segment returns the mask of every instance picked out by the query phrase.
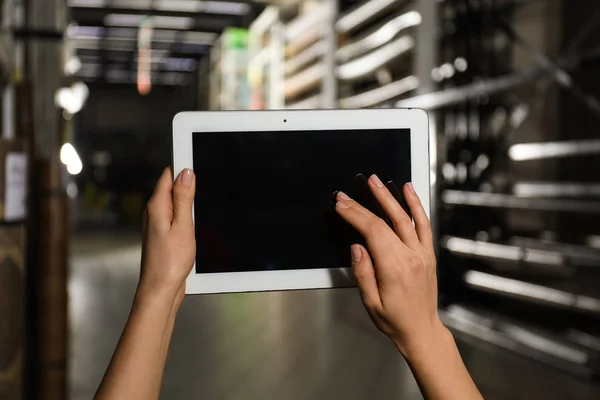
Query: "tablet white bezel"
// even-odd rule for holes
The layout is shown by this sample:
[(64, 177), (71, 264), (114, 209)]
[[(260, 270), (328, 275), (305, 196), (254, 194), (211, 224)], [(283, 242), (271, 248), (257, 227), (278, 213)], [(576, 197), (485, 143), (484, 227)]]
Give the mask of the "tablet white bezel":
[[(310, 130), (326, 131), (339, 130), (390, 129), (410, 129), (411, 135), (412, 182), (423, 203), (426, 212), (430, 216), (430, 177), (428, 116), (425, 111), (418, 109), (378, 109), (376, 110), (321, 110), (301, 111), (297, 110), (265, 111), (186, 112), (176, 115), (173, 124), (173, 168), (175, 177), (185, 168), (193, 168), (193, 154), (192, 133), (211, 132), (293, 131)], [(197, 294), (266, 291), (327, 288), (353, 286), (351, 268), (244, 272), (195, 274), (195, 265), (187, 279), (186, 294)]]

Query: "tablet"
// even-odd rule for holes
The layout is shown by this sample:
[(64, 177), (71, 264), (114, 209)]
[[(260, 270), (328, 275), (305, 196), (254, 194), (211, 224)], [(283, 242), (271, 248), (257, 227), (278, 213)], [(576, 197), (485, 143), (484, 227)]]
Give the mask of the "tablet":
[(176, 177), (184, 168), (194, 169), (197, 185), (194, 207), (197, 247), (197, 255), (195, 265), (187, 280), (186, 293), (192, 294), (310, 289), (350, 286), (354, 284), (350, 267), (350, 244), (363, 240), (335, 213), (333, 193), (339, 190), (356, 196), (355, 176), (377, 174), (382, 180), (395, 182), (399, 187), (408, 182), (412, 182), (428, 214), (430, 209), (430, 178), (428, 116), (424, 111), (416, 109), (365, 110), (180, 112), (174, 119), (173, 148), (173, 169)]

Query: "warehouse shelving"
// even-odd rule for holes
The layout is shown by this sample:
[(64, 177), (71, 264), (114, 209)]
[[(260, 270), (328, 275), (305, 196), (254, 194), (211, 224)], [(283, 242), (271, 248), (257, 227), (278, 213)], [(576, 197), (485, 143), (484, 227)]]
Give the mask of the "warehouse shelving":
[[(280, 7), (269, 6), (250, 27), (251, 44), (249, 70), (255, 94), (268, 99), (257, 108), (361, 108), (391, 105), (390, 101), (414, 92), (421, 84), (421, 80), (413, 72), (412, 54), (419, 44), (414, 31), (422, 22), (422, 16), (411, 2), (395, 0), (371, 0), (349, 11), (339, 12), (337, 0), (325, 0), (312, 3), (311, 7), (301, 8), (291, 20), (286, 20)], [(403, 75), (388, 79), (383, 86), (377, 76), (386, 69), (405, 71)]]
[[(499, 0), (495, 2), (371, 0), (349, 10), (338, 10), (332, 1), (315, 2), (314, 8), (300, 11), (292, 20), (278, 8), (268, 7), (251, 28), (260, 39), (251, 54), (251, 75), (262, 76), (261, 87), (268, 99), (262, 108), (363, 108), (374, 107), (423, 108), (430, 112), (431, 161), (432, 215), (435, 233), (441, 233), (440, 266), (444, 307), (456, 300), (469, 302), (472, 297), (507, 310), (495, 313), (465, 305), (450, 305), (443, 312), (453, 330), (517, 350), (521, 353), (588, 377), (599, 372), (600, 348), (587, 348), (584, 353), (576, 353), (581, 344), (563, 336), (551, 342), (552, 330), (542, 319), (556, 310), (570, 323), (573, 312), (579, 325), (570, 327), (570, 332), (584, 332), (577, 337), (600, 341), (600, 331), (586, 329), (600, 314), (600, 296), (589, 291), (584, 280), (596, 281), (600, 259), (597, 231), (574, 232), (565, 220), (594, 221), (600, 214), (598, 175), (594, 181), (566, 176), (562, 168), (583, 159), (595, 162), (600, 152), (597, 137), (588, 137), (577, 132), (572, 136), (554, 137), (542, 130), (534, 140), (522, 140), (532, 130), (531, 113), (537, 113), (535, 97), (544, 96), (551, 87), (559, 87), (590, 116), (600, 116), (600, 102), (573, 76), (599, 55), (598, 48), (580, 48), (598, 18), (591, 18), (565, 53), (549, 56), (518, 34), (518, 11), (527, 7), (559, 7), (545, 2)], [(538, 221), (540, 232), (526, 231), (518, 225), (529, 218)], [(528, 310), (540, 320), (524, 323), (519, 313)], [(566, 351), (553, 352), (539, 343), (555, 343)], [(514, 61), (516, 51), (529, 55), (529, 63)], [(543, 171), (534, 179), (520, 172), (537, 169)], [(503, 304), (517, 299), (519, 312)], [(560, 228), (564, 230), (551, 240), (544, 236)], [(313, 28), (325, 27), (332, 17), (334, 30)]]
[(416, 29), (424, 22), (416, 4), (403, 1), (384, 1), (372, 0), (342, 15), (336, 24), (342, 44), (336, 54), (337, 65), (336, 76), (341, 96), (338, 104), (340, 108), (360, 108), (390, 106), (392, 101), (403, 97), (418, 89), (421, 82), (415, 73), (414, 52), (420, 44)]
[(286, 107), (293, 108), (311, 106), (315, 108), (335, 108), (337, 103), (337, 87), (335, 83), (335, 68), (334, 57), (337, 47), (337, 35), (333, 26), (334, 22), (337, 17), (337, 0), (327, 0), (314, 3), (311, 7), (302, 8), (297, 17), (284, 26), (285, 52), (283, 89)]

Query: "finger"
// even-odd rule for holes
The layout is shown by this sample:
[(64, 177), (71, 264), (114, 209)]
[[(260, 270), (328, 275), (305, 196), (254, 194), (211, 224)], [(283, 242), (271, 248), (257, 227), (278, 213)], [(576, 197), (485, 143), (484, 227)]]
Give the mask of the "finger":
[(343, 192), (339, 192), (336, 205), (336, 210), (341, 217), (354, 228), (366, 239), (370, 249), (373, 250), (381, 249), (390, 243), (394, 243), (399, 245), (406, 250), (406, 245), (400, 241), (398, 237), (386, 223), (370, 211), (354, 200), (350, 198)]
[(173, 217), (172, 191), (173, 185), (172, 173), (170, 168), (166, 168), (163, 172), (148, 203), (146, 208), (148, 225), (150, 225), (159, 229), (168, 230), (171, 225)]
[(402, 208), (412, 220), (412, 215), (409, 208), (404, 195), (400, 189), (398, 187), (393, 181), (389, 181), (386, 185), (391, 194), (400, 205)]
[(407, 183), (404, 188), (404, 192), (406, 200), (409, 206), (415, 222), (416, 231), (421, 244), (429, 249), (433, 249), (433, 238), (430, 221), (412, 183)]
[(356, 199), (363, 207), (370, 211), (377, 216), (382, 219), (391, 227), (393, 227), (392, 222), (381, 205), (377, 200), (371, 188), (367, 177), (362, 174), (358, 174), (355, 178), (355, 183), (357, 188), (357, 192)]
[(380, 309), (381, 305), (381, 300), (379, 294), (378, 286), (374, 268), (370, 257), (366, 249), (362, 246), (356, 244), (351, 247), (352, 263), (354, 275), (357, 281), (363, 303), (368, 310)]
[[(336, 209), (339, 215), (357, 230), (363, 237), (368, 238), (382, 233), (382, 229), (384, 224), (382, 220), (377, 217), (372, 213), (357, 202), (353, 200), (343, 192), (338, 192), (337, 196)], [(374, 226), (379, 224), (381, 226)]]
[(410, 218), (407, 214), (378, 177), (374, 174), (369, 180), (369, 184), (374, 195), (377, 200), (381, 205), (391, 220), (395, 231), (403, 242), (411, 248), (414, 248), (420, 244), (417, 234)]
[(180, 229), (193, 229), (193, 212), (192, 212), (195, 190), (195, 175), (191, 169), (184, 169), (177, 178), (173, 186), (173, 210), (174, 214), (173, 223), (173, 227)]
[(391, 273), (381, 266), (396, 262), (394, 258), (398, 251), (409, 251), (407, 247), (384, 221), (380, 219), (343, 193), (341, 191), (338, 195), (338, 201), (336, 204), (336, 212), (365, 238), (370, 252), (373, 257), (377, 271), (377, 276), (383, 279)]
[(336, 209), (340, 203), (345, 204), (364, 217), (371, 218), (377, 218), (377, 216), (353, 199), (343, 192), (339, 191), (336, 196)]

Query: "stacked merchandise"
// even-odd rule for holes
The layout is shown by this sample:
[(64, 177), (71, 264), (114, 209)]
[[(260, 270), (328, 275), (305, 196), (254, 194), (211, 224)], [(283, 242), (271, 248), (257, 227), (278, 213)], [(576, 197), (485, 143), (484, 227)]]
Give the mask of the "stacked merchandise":
[(250, 84), (250, 109), (257, 110), (283, 108), (283, 95), (281, 89), (283, 53), (282, 26), (279, 7), (269, 5), (250, 26), (249, 31), (248, 77)]
[(220, 39), (216, 42), (211, 53), (210, 68), (210, 89), (209, 106), (211, 110), (233, 110), (248, 109), (250, 106), (250, 86), (248, 80), (248, 30), (237, 28), (228, 28), (224, 32)]

